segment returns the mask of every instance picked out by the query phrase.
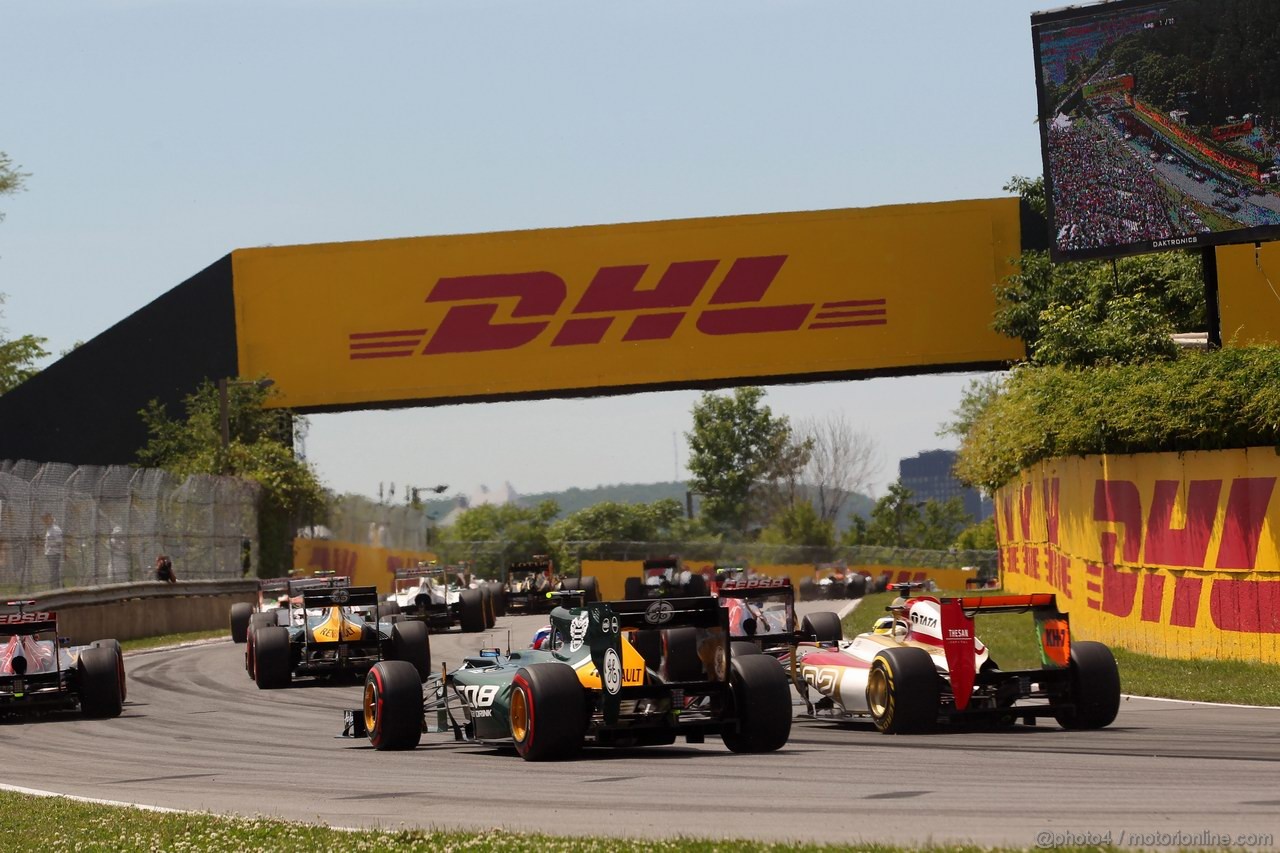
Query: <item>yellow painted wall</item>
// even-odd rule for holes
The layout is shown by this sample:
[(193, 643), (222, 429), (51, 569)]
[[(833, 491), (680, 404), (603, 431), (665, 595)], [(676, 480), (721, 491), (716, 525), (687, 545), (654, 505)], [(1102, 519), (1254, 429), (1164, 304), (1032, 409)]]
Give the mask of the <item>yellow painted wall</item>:
[(996, 515), (1003, 586), (1014, 592), (1054, 591), (1079, 635), (1138, 652), (1173, 658), (1236, 659), (1280, 664), (1280, 505), (1274, 490), (1280, 475), (1280, 458), (1273, 447), (1226, 451), (1077, 457), (1040, 462), (996, 493)]
[(400, 568), (415, 567), (419, 561), (436, 560), (435, 553), (383, 548), (347, 542), (298, 538), (294, 540), (293, 548), (294, 554), (293, 565), (294, 571), (307, 572), (318, 570), (331, 570), (340, 575), (350, 577), (354, 586), (376, 586), (381, 593), (392, 592), (395, 571)]

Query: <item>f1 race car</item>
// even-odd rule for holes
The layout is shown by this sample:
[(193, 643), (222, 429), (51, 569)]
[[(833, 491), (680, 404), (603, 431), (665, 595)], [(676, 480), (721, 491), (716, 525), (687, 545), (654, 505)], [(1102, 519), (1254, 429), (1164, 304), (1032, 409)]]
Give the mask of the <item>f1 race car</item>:
[(262, 579), (258, 582), (257, 598), (256, 603), (238, 602), (230, 606), (230, 626), (233, 643), (245, 643), (250, 630), (262, 625), (285, 624), (279, 622), (281, 612), (288, 613), (290, 601), (295, 599), (299, 601), (302, 590), (306, 588), (332, 588), (349, 586), (351, 578), (336, 575), (333, 571), (317, 571), (312, 577), (286, 577)]
[(506, 608), (511, 611), (528, 613), (547, 612), (555, 606), (556, 597), (546, 595), (551, 592), (582, 590), (586, 602), (599, 601), (598, 581), (594, 576), (572, 577), (561, 577), (555, 571), (553, 561), (548, 558), (535, 558), (531, 560), (514, 562), (508, 564), (504, 586)]
[(295, 676), (363, 675), (380, 660), (393, 659), (410, 667), (422, 682), (430, 672), (430, 645), (426, 625), (420, 621), (401, 621), (402, 617), (382, 611), (376, 587), (314, 586), (302, 589), (299, 601), (291, 598), (285, 614), (287, 625), (272, 624), (254, 627), (248, 633), (245, 655), (246, 671), (261, 690), (289, 686)]
[(817, 565), (813, 579), (805, 578), (799, 582), (799, 597), (801, 601), (828, 599), (852, 599), (864, 597), (872, 582), (868, 575), (855, 571), (851, 571), (844, 563), (826, 563)]
[(124, 663), (119, 643), (114, 640), (100, 640), (86, 646), (69, 646), (58, 636), (56, 611), (27, 611), (36, 602), (24, 600), (5, 602), (13, 611), (0, 614), (0, 714), (22, 714), (78, 709), (86, 717), (106, 718), (120, 715), (126, 694)]
[(624, 580), (624, 595), (627, 600), (634, 600), (675, 596), (696, 597), (707, 595), (709, 590), (706, 578), (700, 573), (682, 569), (679, 558), (646, 559), (643, 563), (643, 577), (629, 577)]
[(449, 731), (457, 741), (512, 745), (525, 760), (562, 759), (576, 754), (583, 745), (610, 746), (670, 745), (679, 737), (696, 744), (715, 734), (734, 752), (767, 752), (782, 748), (790, 735), (792, 712), (788, 677), (776, 660), (764, 655), (735, 656), (728, 640), (728, 611), (712, 597), (589, 603), (578, 607), (556, 607), (551, 613), (551, 642), (542, 650), (484, 650), (453, 671), (420, 684), (409, 667), (395, 660), (376, 664), (366, 678), (362, 709), (347, 711), (344, 736), (367, 736), (377, 750), (417, 747), (424, 731)]
[(466, 573), (458, 569), (435, 564), (421, 563), (417, 568), (397, 570), (395, 574), (394, 591), (390, 599), (401, 612), (422, 620), (432, 632), (448, 631), (456, 624), (463, 633), (478, 632), (494, 627), (496, 615), (492, 591), (486, 583), (473, 587), (466, 581)]
[[(945, 597), (922, 595), (896, 599), (871, 632), (833, 644), (800, 644), (796, 685), (812, 716), (843, 719), (868, 715), (882, 733), (928, 732), (940, 722), (987, 722), (1002, 726), (1049, 715), (1066, 729), (1094, 729), (1108, 726), (1117, 716), (1120, 699), (1120, 680), (1114, 657), (1103, 643), (1071, 640), (1067, 615), (1058, 611), (1054, 594)], [(976, 615), (1032, 612), (1041, 646), (1042, 668), (1022, 670), (1001, 670), (974, 631)], [(911, 594), (921, 584), (892, 584), (901, 593)]]

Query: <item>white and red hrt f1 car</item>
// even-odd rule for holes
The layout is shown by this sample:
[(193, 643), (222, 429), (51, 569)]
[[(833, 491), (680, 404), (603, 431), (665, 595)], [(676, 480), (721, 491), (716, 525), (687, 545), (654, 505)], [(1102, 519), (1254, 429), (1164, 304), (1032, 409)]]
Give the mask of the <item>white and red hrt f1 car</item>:
[[(1103, 643), (1071, 640), (1067, 615), (1058, 611), (1054, 594), (945, 597), (919, 595), (894, 601), (872, 631), (835, 644), (802, 644), (797, 650), (796, 685), (812, 716), (842, 719), (868, 716), (883, 733), (927, 732), (940, 722), (987, 722), (1001, 726), (1049, 715), (1067, 729), (1093, 729), (1108, 726), (1117, 715), (1120, 697), (1119, 673), (1112, 653)], [(1040, 643), (1042, 667), (1022, 670), (1001, 670), (975, 632), (975, 616), (982, 615), (1032, 612)], [(901, 584), (891, 587), (908, 596), (919, 584)]]

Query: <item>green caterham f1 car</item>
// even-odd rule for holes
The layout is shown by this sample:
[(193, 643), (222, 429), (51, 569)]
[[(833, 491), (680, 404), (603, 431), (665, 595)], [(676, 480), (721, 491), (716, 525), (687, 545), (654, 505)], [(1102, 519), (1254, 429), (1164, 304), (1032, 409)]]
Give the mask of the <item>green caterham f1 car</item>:
[(765, 752), (780, 749), (788, 740), (793, 719), (788, 675), (776, 659), (763, 655), (733, 656), (727, 610), (713, 597), (651, 600), (602, 602), (556, 607), (551, 614), (551, 640), (544, 649), (484, 650), (457, 668), (422, 683), (413, 667), (403, 661), (383, 661), (372, 667), (365, 681), (362, 709), (346, 711), (345, 737), (368, 737), (377, 750), (415, 748), (424, 732), (450, 732), (456, 741), (512, 745), (526, 761), (571, 757), (583, 746), (670, 745), (680, 736), (692, 744), (716, 734), (734, 752)]

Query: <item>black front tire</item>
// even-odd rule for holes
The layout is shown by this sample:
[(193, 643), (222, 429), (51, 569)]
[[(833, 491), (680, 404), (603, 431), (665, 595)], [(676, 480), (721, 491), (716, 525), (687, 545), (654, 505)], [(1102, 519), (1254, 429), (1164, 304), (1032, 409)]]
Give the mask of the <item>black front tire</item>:
[(231, 637), (234, 643), (240, 644), (245, 643), (250, 619), (254, 610), (250, 603), (239, 602), (231, 605), (229, 617)]
[(281, 626), (271, 626), (257, 629), (254, 633), (253, 642), (253, 657), (254, 679), (259, 689), (276, 689), (289, 686), (291, 682), (291, 665), (289, 635), (288, 629)]
[(419, 621), (407, 621), (394, 624), (391, 631), (391, 648), (394, 659), (412, 664), (417, 671), (421, 682), (425, 682), (431, 672), (431, 657), (429, 637), (426, 624)]
[(1114, 721), (1118, 713), (1121, 695), (1120, 677), (1114, 655), (1104, 643), (1091, 641), (1071, 642), (1070, 659), (1069, 691), (1060, 701), (1069, 703), (1069, 707), (1064, 707), (1054, 713), (1055, 719), (1065, 729), (1084, 730), (1105, 728)]
[(841, 621), (836, 613), (829, 611), (821, 611), (808, 614), (802, 619), (801, 633), (814, 637), (815, 641), (821, 643), (836, 643), (843, 639), (843, 631)]
[(689, 576), (683, 591), (686, 596), (693, 597), (700, 597), (709, 595), (709, 588), (705, 576), (699, 573), (694, 573)]
[(396, 750), (413, 749), (420, 743), (423, 726), (423, 701), (422, 682), (415, 666), (407, 660), (381, 661), (372, 667), (366, 677), (363, 698), (363, 710), (367, 732), (372, 745), (378, 750)]
[(762, 655), (763, 653), (760, 647), (755, 643), (743, 640), (736, 640), (730, 642), (730, 648), (731, 658), (736, 658), (754, 655)]
[(732, 707), (738, 719), (737, 731), (727, 731), (722, 734), (722, 740), (731, 751), (741, 753), (759, 753), (776, 751), (786, 744), (790, 734), (792, 722), (791, 691), (786, 672), (778, 660), (765, 655), (733, 656), (731, 677)]
[(118, 716), (122, 710), (122, 701), (116, 653), (111, 649), (91, 647), (81, 652), (77, 664), (81, 710), (84, 716), (92, 718), (106, 718)]
[(866, 594), (868, 577), (861, 574), (855, 574), (846, 583), (847, 596), (852, 599), (860, 599)]
[(461, 630), (465, 633), (475, 633), (484, 630), (486, 626), (485, 604), (481, 591), (468, 589), (460, 591), (459, 598), (459, 621)]
[(575, 671), (566, 664), (555, 662), (534, 663), (518, 670), (512, 681), (511, 705), (509, 715), (512, 735), (518, 754), (527, 761), (558, 760), (573, 757), (582, 748), (586, 724), (585, 693)]
[(584, 603), (595, 603), (601, 600), (597, 578), (594, 576), (585, 576), (580, 579), (580, 584), (584, 594)]
[(911, 647), (899, 647), (882, 650), (873, 660), (867, 683), (867, 706), (878, 730), (886, 734), (902, 734), (928, 732), (936, 725), (940, 705), (941, 681), (931, 657), (922, 649)]
[(624, 580), (624, 600), (640, 600), (646, 598), (643, 579), (638, 577), (629, 577)]

